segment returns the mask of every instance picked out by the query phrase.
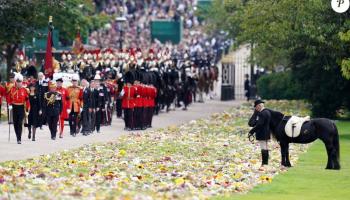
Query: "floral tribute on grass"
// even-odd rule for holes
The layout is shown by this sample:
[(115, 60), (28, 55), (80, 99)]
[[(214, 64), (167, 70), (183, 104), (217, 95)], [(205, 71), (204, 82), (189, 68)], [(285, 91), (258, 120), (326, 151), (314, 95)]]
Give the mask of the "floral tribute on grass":
[[(280, 166), (280, 158), (279, 147), (276, 141), (272, 141), (270, 145), (272, 152), (270, 158), (270, 167), (265, 171), (258, 171), (261, 163), (259, 145), (250, 143), (247, 138), (248, 130), (247, 121), (253, 111), (250, 105), (246, 104), (220, 114), (213, 114), (210, 118), (191, 121), (181, 126), (171, 126), (164, 129), (121, 136), (115, 141), (103, 144), (86, 145), (80, 148), (20, 161), (9, 161), (0, 164), (0, 199), (140, 199), (206, 199), (211, 196), (246, 192), (258, 184), (272, 182), (274, 176), (284, 171)], [(288, 113), (303, 116), (308, 115), (308, 110), (303, 102), (295, 101), (268, 101), (267, 107)], [(307, 145), (291, 145), (291, 161), (295, 166), (299, 154), (306, 151)]]

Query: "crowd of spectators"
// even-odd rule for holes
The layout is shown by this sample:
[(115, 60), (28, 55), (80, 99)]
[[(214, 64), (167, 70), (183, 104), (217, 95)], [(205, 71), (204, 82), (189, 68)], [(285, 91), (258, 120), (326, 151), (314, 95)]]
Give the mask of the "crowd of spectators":
[[(114, 20), (107, 24), (102, 28), (91, 33), (89, 39), (89, 44), (101, 48), (110, 47), (118, 49), (120, 37), (123, 41), (123, 48), (157, 49), (168, 48), (173, 55), (182, 55), (186, 52), (193, 56), (200, 54), (210, 54), (215, 56), (218, 60), (222, 53), (227, 52), (233, 41), (226, 40), (224, 31), (215, 35), (207, 35), (203, 29), (202, 23), (195, 14), (197, 7), (197, 0), (94, 0), (98, 11), (114, 17), (126, 17), (126, 22), (120, 32), (121, 26)], [(151, 40), (150, 22), (157, 19), (178, 20), (183, 20), (183, 38), (180, 44), (174, 45), (170, 43), (162, 44), (160, 42)]]

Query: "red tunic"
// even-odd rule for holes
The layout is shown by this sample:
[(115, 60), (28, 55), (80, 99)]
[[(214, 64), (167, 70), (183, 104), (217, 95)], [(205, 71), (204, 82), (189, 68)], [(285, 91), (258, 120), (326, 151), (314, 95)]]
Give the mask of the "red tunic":
[(136, 88), (134, 86), (130, 86), (126, 85), (128, 86), (124, 86), (123, 91), (124, 89), (124, 94), (122, 100), (122, 108), (125, 109), (131, 109), (135, 107), (134, 96), (135, 98), (136, 92)]
[(136, 92), (135, 107), (138, 107), (139, 108), (144, 106), (144, 96), (143, 98), (144, 94), (143, 95), (144, 91), (144, 87), (142, 85), (138, 84), (139, 85), (133, 86), (136, 88)]
[(0, 104), (2, 104), (2, 101), (5, 96), (6, 98), (6, 90), (1, 84), (0, 86)]
[(149, 93), (150, 91), (150, 107), (155, 107), (155, 99), (157, 95), (157, 89), (153, 86), (151, 86), (150, 89)]
[(10, 90), (9, 97), (9, 105), (25, 105), (27, 110), (31, 109), (30, 108), (29, 98), (28, 91), (26, 88), (21, 87), (21, 88), (14, 87)]
[(14, 82), (7, 82), (5, 86), (6, 90), (6, 100), (8, 103), (9, 105), (10, 98), (9, 100), (10, 96), (11, 95), (9, 95), (11, 90), (14, 86), (15, 85)]
[(61, 118), (66, 119), (68, 119), (68, 114), (67, 110), (69, 105), (67, 100), (68, 98), (68, 92), (66, 88), (61, 87), (57, 87), (57, 93), (58, 91), (61, 95), (62, 99), (62, 107)]

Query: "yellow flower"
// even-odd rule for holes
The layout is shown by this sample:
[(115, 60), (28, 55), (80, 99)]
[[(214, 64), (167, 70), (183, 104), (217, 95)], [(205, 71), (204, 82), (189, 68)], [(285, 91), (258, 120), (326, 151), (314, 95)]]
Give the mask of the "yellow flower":
[(8, 192), (9, 190), (8, 186), (6, 185), (1, 185), (0, 189), (1, 188), (0, 192), (1, 191), (4, 192)]
[(260, 178), (259, 179), (263, 182), (267, 182), (271, 183), (272, 181), (272, 177), (266, 176), (260, 176)]
[(140, 164), (136, 167), (139, 169), (144, 169), (144, 166), (141, 164)]
[(243, 175), (243, 173), (242, 172), (238, 172), (234, 174), (233, 178), (238, 179), (240, 179)]
[(175, 183), (178, 187), (179, 186), (185, 183), (185, 179), (181, 177), (176, 179), (175, 178)]
[(122, 149), (122, 150), (119, 151), (119, 155), (121, 156), (125, 156), (126, 155), (126, 151)]

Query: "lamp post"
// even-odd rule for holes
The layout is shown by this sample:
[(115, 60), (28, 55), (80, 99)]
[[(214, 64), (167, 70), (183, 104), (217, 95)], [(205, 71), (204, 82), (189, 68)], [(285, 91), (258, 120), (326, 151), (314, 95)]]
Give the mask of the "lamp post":
[(127, 20), (125, 17), (117, 17), (116, 20), (118, 28), (120, 33), (119, 42), (119, 48), (122, 49), (123, 47), (123, 39), (124, 25)]

